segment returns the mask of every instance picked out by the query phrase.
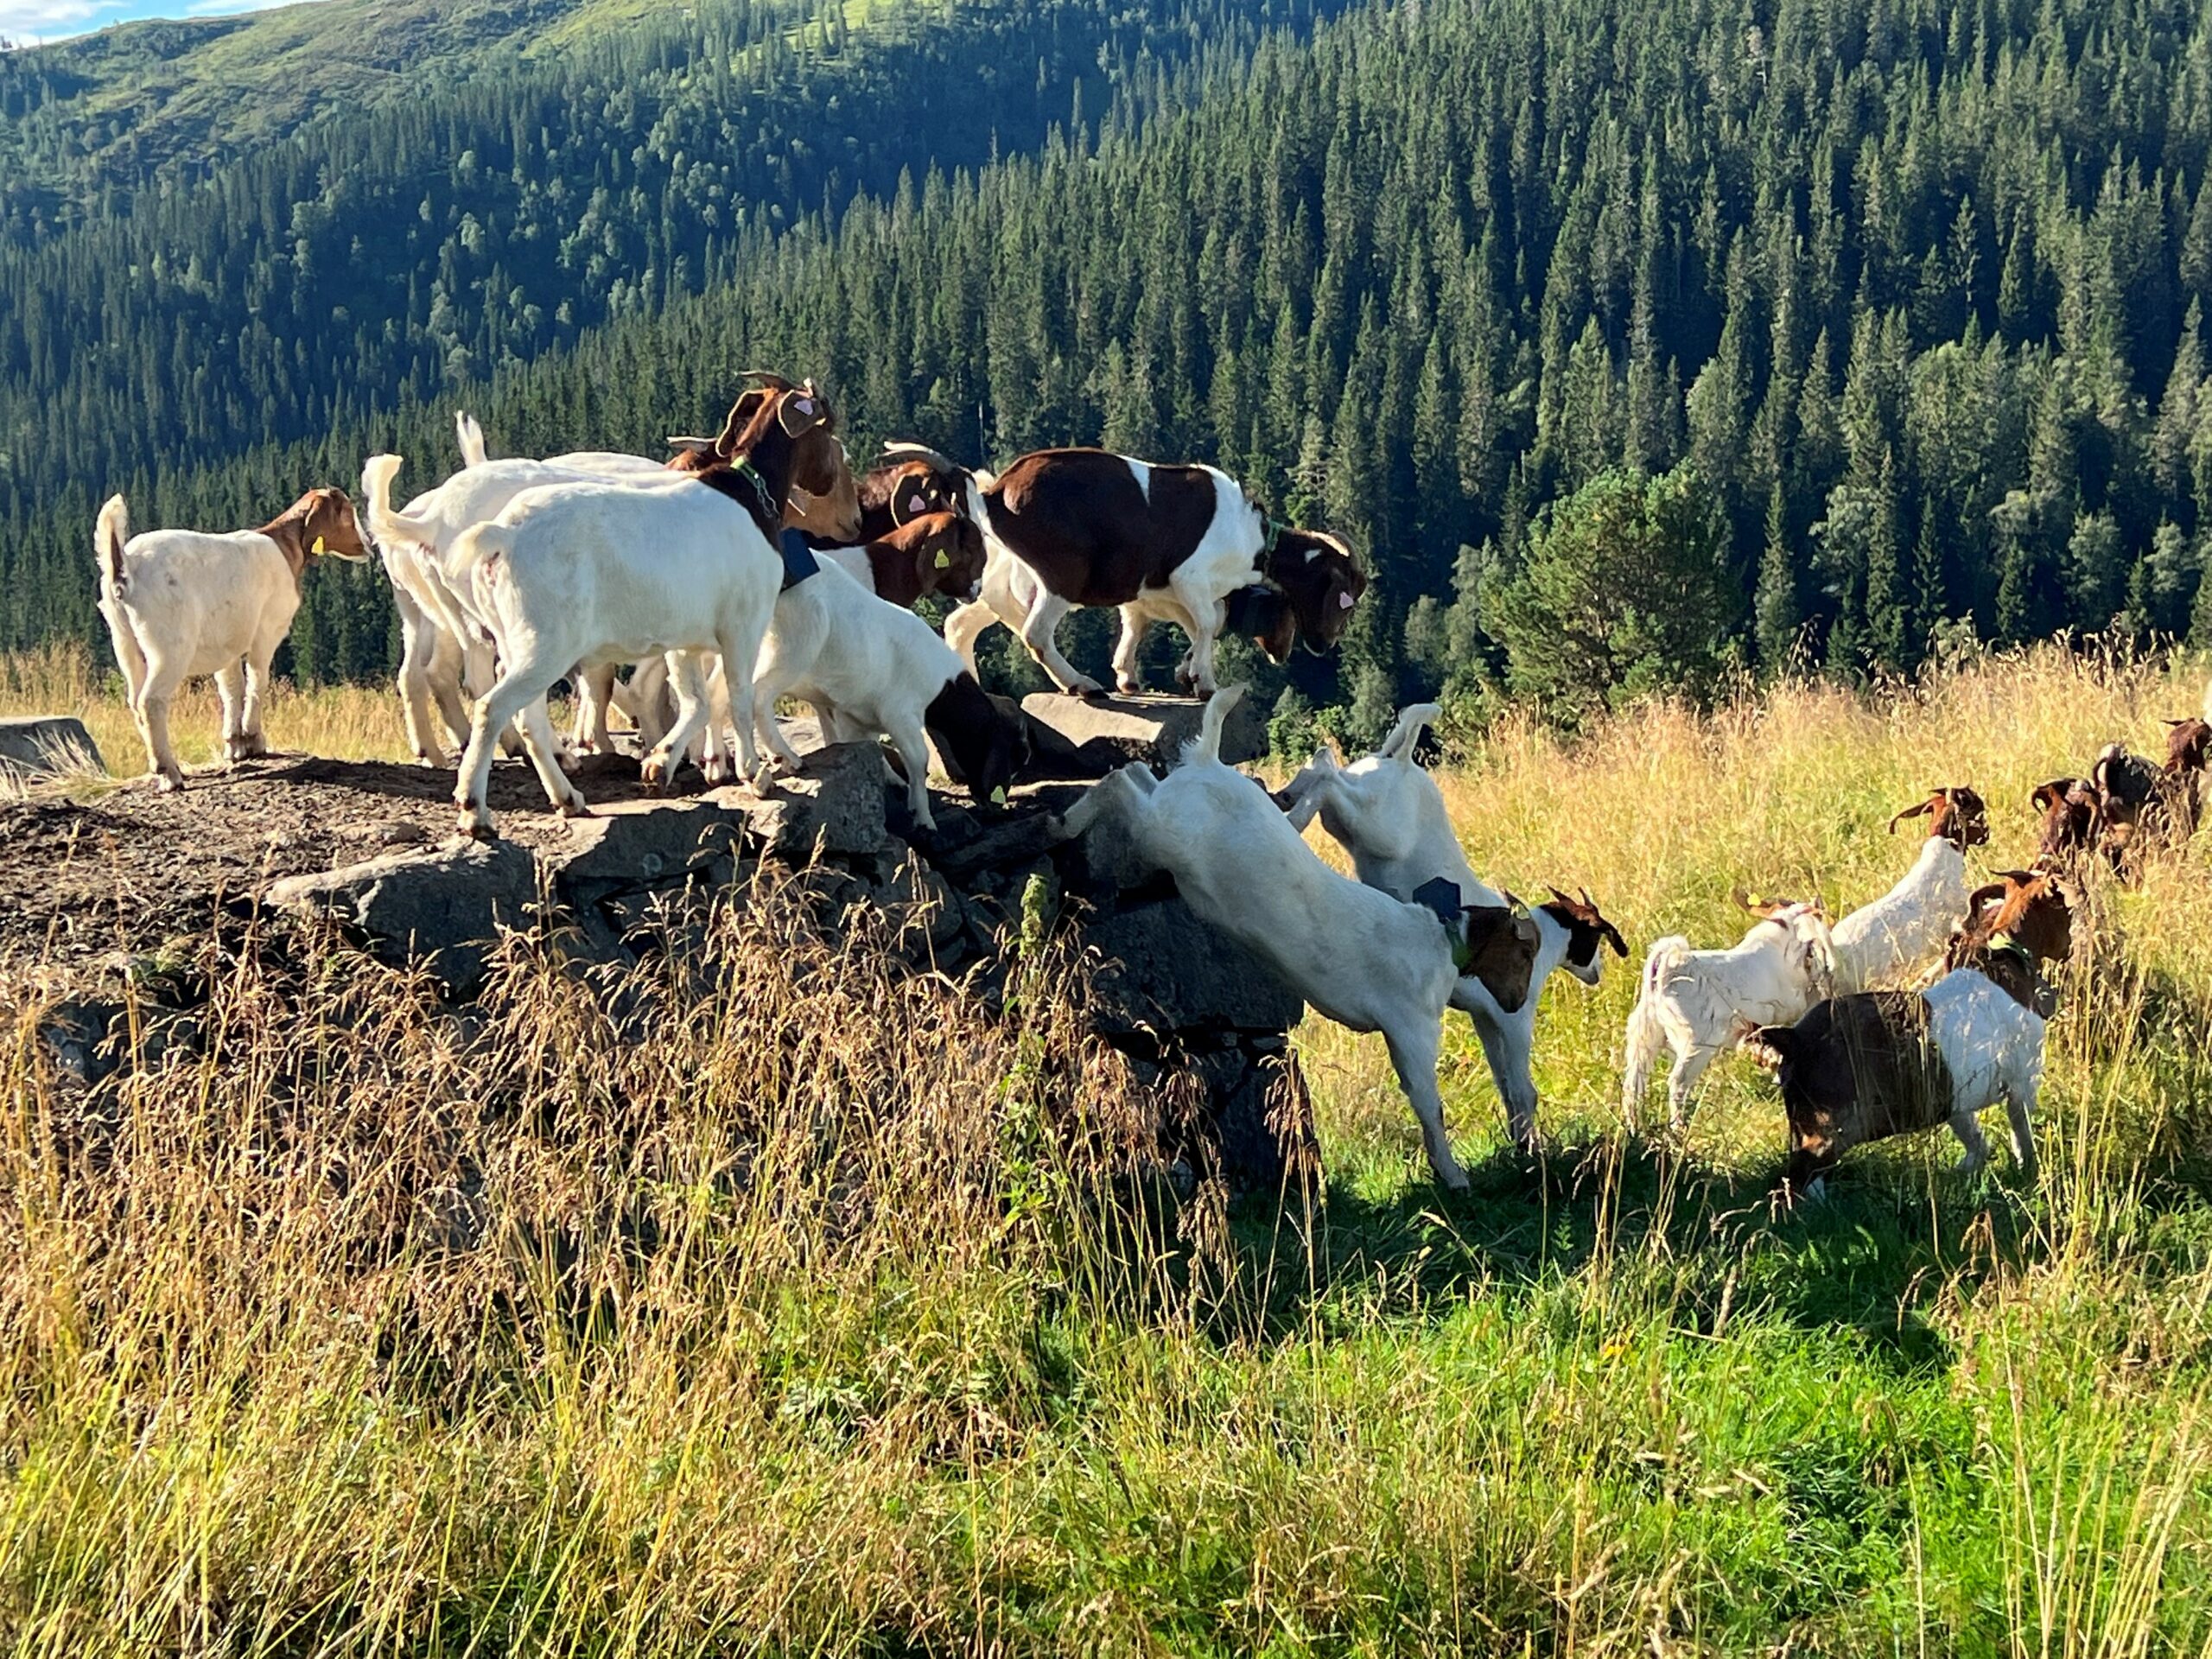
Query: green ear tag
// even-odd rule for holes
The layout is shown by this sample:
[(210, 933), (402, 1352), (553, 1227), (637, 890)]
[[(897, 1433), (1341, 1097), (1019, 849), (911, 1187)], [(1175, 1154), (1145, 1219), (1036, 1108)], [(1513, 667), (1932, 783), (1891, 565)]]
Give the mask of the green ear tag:
[(1002, 805), (1006, 804), (1007, 799), (1007, 790), (1001, 786), (994, 791), (991, 797), (992, 802), (996, 804)]
[(950, 569), (950, 560), (948, 553), (940, 550), (936, 556), (934, 569), (940, 571)]

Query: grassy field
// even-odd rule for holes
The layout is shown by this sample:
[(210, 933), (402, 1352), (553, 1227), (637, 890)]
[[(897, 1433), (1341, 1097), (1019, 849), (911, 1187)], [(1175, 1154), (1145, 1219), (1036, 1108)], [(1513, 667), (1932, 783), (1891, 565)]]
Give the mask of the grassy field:
[[(1780, 1110), (1748, 1062), (1718, 1066), (1685, 1148), (1621, 1122), (1617, 1062), (1634, 964), (1593, 991), (1555, 982), (1539, 1031), (1545, 1156), (1513, 1153), (1471, 1038), (1454, 1020), (1445, 1084), (1471, 1193), (1436, 1191), (1378, 1044), (1310, 1022), (1300, 1039), (1319, 1114), (1325, 1189), (1309, 1202), (1167, 1205), (1131, 1198), (1123, 1080), (1076, 1042), (1081, 974), (1038, 956), (1015, 1022), (986, 1025), (941, 985), (890, 979), (874, 950), (813, 950), (771, 893), (718, 936), (702, 1001), (666, 988), (659, 1041), (626, 1048), (599, 1011), (520, 951), (486, 1007), (503, 1058), (487, 1074), (462, 1070), (418, 988), (334, 955), (309, 991), (242, 973), (219, 987), (206, 1058), (173, 1058), (89, 1123), (17, 1033), (0, 1077), (0, 1650), (25, 1654), (1413, 1653), (2212, 1655), (2212, 888), (2201, 849), (2098, 895), (2096, 934), (2051, 1030), (2041, 1190), (1956, 1178), (1948, 1137), (1855, 1154), (1821, 1205), (1775, 1214)], [(1993, 803), (1992, 869), (2028, 857), (2031, 785), (2199, 706), (2202, 677), (2043, 653), (1964, 670), (1880, 703), (1803, 687), (1705, 717), (1658, 708), (1571, 748), (1517, 724), (1466, 744), (1445, 783), (1475, 866), (1524, 891), (1586, 883), (1630, 938), (1732, 938), (1732, 885), (1859, 903), (1890, 885), (1917, 848), (1881, 824), (1930, 785), (1973, 782)], [(391, 753), (399, 727), (388, 692), (279, 698), (277, 744)], [(112, 761), (134, 753), (115, 707), (57, 658), (0, 672), (0, 710), (80, 705)], [(204, 756), (210, 708), (178, 718)]]

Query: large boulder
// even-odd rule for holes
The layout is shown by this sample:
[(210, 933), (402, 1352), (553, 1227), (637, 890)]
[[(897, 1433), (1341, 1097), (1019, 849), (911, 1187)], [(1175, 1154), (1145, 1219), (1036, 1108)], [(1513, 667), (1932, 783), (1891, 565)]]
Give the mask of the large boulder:
[(20, 778), (89, 771), (105, 774), (105, 764), (86, 726), (74, 716), (29, 716), (0, 719), (0, 778)]
[(538, 896), (538, 872), (531, 854), (512, 842), (454, 843), (430, 852), (394, 854), (328, 872), (287, 878), (269, 887), (264, 902), (301, 914), (327, 917), (360, 936), (378, 958), (398, 965), (420, 962), (456, 994), (480, 984), (501, 929), (522, 925)]
[(744, 813), (711, 797), (669, 800), (634, 799), (595, 806), (590, 817), (570, 821), (567, 845), (540, 850), (553, 888), (563, 902), (578, 906), (592, 905), (611, 896), (681, 884), (696, 878), (722, 885), (732, 880), (748, 820)]
[[(1036, 693), (1022, 700), (1023, 714), (1064, 741), (1073, 755), (1110, 765), (1142, 761), (1165, 772), (1179, 760), (1185, 745), (1198, 734), (1206, 704), (1195, 700), (1159, 695), (1086, 699), (1054, 693)], [(1267, 751), (1267, 720), (1251, 699), (1243, 697), (1226, 720), (1219, 756), (1225, 764), (1236, 765), (1260, 760)]]
[(1111, 1038), (1147, 1033), (1161, 1037), (1188, 1033), (1281, 1033), (1296, 1025), (1304, 1014), (1304, 1002), (1251, 952), (1204, 924), (1179, 898), (1170, 898), (1096, 917), (1084, 927), (1082, 938), (1102, 959), (1091, 983), (1093, 1013), (1101, 1030)]

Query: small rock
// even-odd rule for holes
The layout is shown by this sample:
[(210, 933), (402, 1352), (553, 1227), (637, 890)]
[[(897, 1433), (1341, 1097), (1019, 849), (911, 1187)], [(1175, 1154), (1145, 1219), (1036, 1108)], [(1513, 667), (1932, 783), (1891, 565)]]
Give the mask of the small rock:
[(480, 982), (501, 926), (519, 926), (538, 893), (537, 867), (529, 852), (510, 842), (462, 842), (432, 851), (392, 854), (333, 871), (287, 878), (270, 885), (265, 902), (297, 913), (327, 916), (363, 934), (379, 959), (397, 963), (423, 961), (450, 990), (465, 991)]
[(0, 777), (22, 778), (88, 771), (105, 776), (107, 768), (88, 729), (81, 720), (73, 716), (29, 716), (0, 719)]
[(888, 846), (884, 792), (884, 766), (879, 749), (874, 743), (836, 744), (804, 757), (801, 772), (775, 779), (760, 797), (741, 785), (713, 791), (705, 799), (743, 815), (751, 830), (779, 859), (802, 864), (815, 855), (854, 856), (877, 853)]

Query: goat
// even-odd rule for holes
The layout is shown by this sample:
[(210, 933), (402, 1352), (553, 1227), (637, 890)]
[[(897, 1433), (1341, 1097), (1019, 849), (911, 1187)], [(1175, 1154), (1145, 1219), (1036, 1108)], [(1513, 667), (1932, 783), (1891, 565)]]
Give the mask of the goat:
[[(1098, 449), (1040, 450), (1020, 457), (999, 474), (965, 473), (969, 515), (984, 532), (988, 556), (980, 597), (948, 618), (945, 636), (974, 672), (977, 641), (993, 623), (1005, 621), (1063, 691), (1090, 696), (1101, 688), (1067, 663), (1055, 642), (1058, 623), (1073, 607), (1114, 606), (1122, 611), (1122, 634), (1114, 658), (1117, 686), (1127, 694), (1139, 691), (1138, 652), (1152, 622), (1166, 620), (1183, 627), (1192, 643), (1177, 677), (1203, 696), (1215, 690), (1214, 651), (1233, 613), (1277, 662), (1285, 659), (1300, 637), (1316, 651), (1338, 643), (1368, 580), (1344, 542), (1332, 537), (1272, 524), (1266, 514), (1229, 475), (1211, 467), (1152, 464)], [(933, 453), (903, 445), (898, 453), (924, 454), (950, 468), (953, 464)]]
[(2158, 849), (2185, 842), (2194, 835), (2199, 817), (2199, 783), (2212, 749), (2212, 727), (2199, 719), (2168, 721), (2168, 755), (2164, 767), (2114, 743), (2102, 750), (2088, 779), (2100, 809), (2100, 848), (2113, 869), (2132, 879), (2140, 879), (2142, 858)]
[(986, 556), (982, 535), (971, 521), (957, 513), (938, 512), (911, 518), (881, 536), (854, 546), (822, 549), (822, 561), (836, 564), (874, 596), (909, 610), (924, 597), (940, 593), (963, 598), (972, 597), (982, 577)]
[(720, 652), (728, 677), (741, 772), (755, 776), (753, 671), (787, 568), (778, 546), (790, 491), (801, 487), (817, 502), (844, 504), (846, 534), (857, 529), (854, 486), (828, 405), (809, 384), (760, 398), (747, 425), (716, 440), (721, 465), (674, 482), (597, 480), (526, 491), (492, 522), (465, 531), (454, 549), (451, 577), (488, 620), (500, 660), (500, 678), (477, 703), (455, 798), (464, 834), (493, 834), (484, 802), (493, 733), (525, 709), (524, 745), (555, 807), (571, 815), (588, 809), (554, 763), (543, 696), (577, 664), (632, 661), (671, 651), (678, 708), (676, 725), (645, 760), (646, 789), (661, 789), (708, 713), (699, 652)]
[[(1293, 826), (1302, 831), (1318, 814), (1327, 833), (1350, 854), (1360, 881), (1405, 902), (1433, 877), (1448, 877), (1467, 906), (1503, 904), (1502, 894), (1480, 880), (1468, 866), (1434, 779), (1414, 758), (1421, 733), (1441, 712), (1434, 703), (1408, 707), (1377, 751), (1344, 768), (1325, 747), (1277, 796)], [(1599, 984), (1604, 944), (1624, 958), (1628, 949), (1618, 929), (1603, 917), (1586, 890), (1577, 900), (1552, 887), (1553, 901), (1533, 909), (1540, 938), (1529, 998), (1510, 1012), (1478, 987), (1469, 992), (1465, 1003), (1517, 1144), (1534, 1144), (1538, 1098), (1531, 1069), (1538, 994), (1553, 972), (1563, 969), (1588, 987)]]
[(188, 677), (212, 674), (222, 701), (226, 760), (230, 765), (268, 752), (261, 721), (270, 664), (299, 607), (306, 568), (319, 555), (359, 563), (369, 557), (351, 501), (341, 490), (310, 489), (283, 513), (258, 529), (221, 535), (168, 529), (129, 537), (127, 505), (122, 494), (112, 496), (98, 513), (94, 538), (102, 613), (124, 679), (130, 707), (159, 791), (181, 790), (184, 777), (170, 740), (169, 715), (175, 692)]
[(1987, 843), (1989, 838), (1985, 803), (1972, 787), (1937, 789), (1924, 801), (1895, 814), (1887, 827), (1893, 835), (1901, 823), (1923, 815), (1929, 818), (1929, 834), (1916, 859), (1904, 878), (1885, 895), (1841, 918), (1831, 931), (1838, 995), (1871, 988), (1940, 957), (1970, 889), (1964, 849)]
[[(871, 543), (886, 538), (916, 519), (939, 513), (968, 516), (967, 470), (918, 444), (886, 444), (884, 454), (856, 482), (861, 516), (860, 542)], [(819, 550), (836, 545), (832, 537), (810, 533), (806, 539)]]
[(2064, 776), (2038, 785), (2031, 794), (2031, 804), (2041, 815), (2037, 868), (2056, 868), (2069, 867), (2098, 843), (2102, 823), (2102, 804), (2098, 792), (2088, 780)]
[(1639, 995), (1627, 1023), (1623, 1112), (1632, 1122), (1638, 1114), (1656, 1058), (1663, 1049), (1673, 1054), (1669, 1081), (1669, 1123), (1676, 1133), (1688, 1129), (1696, 1086), (1714, 1058), (1764, 1026), (1792, 1022), (1832, 993), (1836, 965), (1827, 921), (1818, 902), (1776, 901), (1756, 906), (1738, 893), (1735, 902), (1760, 919), (1733, 949), (1694, 950), (1684, 937), (1672, 936), (1655, 941), (1647, 955)]
[(1465, 906), (1447, 880), (1426, 891), (1422, 903), (1405, 903), (1329, 869), (1258, 783), (1219, 761), (1222, 725), (1243, 690), (1235, 685), (1216, 695), (1205, 710), (1199, 734), (1163, 783), (1141, 765), (1125, 766), (1093, 786), (1068, 812), (1058, 830), (1065, 838), (1080, 835), (1110, 815), (1125, 829), (1141, 857), (1173, 874), (1179, 891), (1201, 920), (1250, 950), (1322, 1014), (1355, 1031), (1382, 1033), (1399, 1079), (1419, 1120), (1427, 1155), (1438, 1180), (1456, 1190), (1467, 1185), (1446, 1135), (1437, 1071), (1442, 1015), (1446, 1006), (1468, 1007), (1477, 992), (1510, 1013), (1528, 999), (1540, 940), (1535, 924), (1517, 906)]
[(1793, 1144), (1783, 1179), (1785, 1192), (1818, 1196), (1828, 1170), (1853, 1147), (1948, 1123), (1964, 1147), (1961, 1173), (1978, 1172), (1988, 1154), (1977, 1115), (1999, 1100), (2006, 1106), (2015, 1159), (2031, 1186), (2037, 1177), (2031, 1117), (2039, 1092), (2045, 1025), (2056, 1003), (2040, 966), (2070, 956), (2072, 908), (2065, 879), (2047, 872), (2010, 872), (1970, 896), (1965, 925), (1947, 954), (1950, 970), (1924, 992), (1862, 993), (1822, 1001), (1796, 1022), (1761, 1029), (1754, 1044), (1777, 1072)]
[[(949, 772), (978, 800), (1001, 798), (1021, 760), (1021, 741), (950, 647), (915, 613), (872, 594), (840, 566), (827, 564), (814, 575), (784, 590), (775, 601), (773, 618), (753, 674), (756, 734), (783, 766), (795, 771), (802, 764), (774, 720), (776, 700), (791, 696), (814, 707), (825, 741), (850, 741), (880, 734), (890, 739), (905, 775), (912, 818), (924, 831), (937, 828), (927, 798), (928, 741), (933, 739)], [(719, 718), (727, 678), (719, 668), (710, 688)]]

